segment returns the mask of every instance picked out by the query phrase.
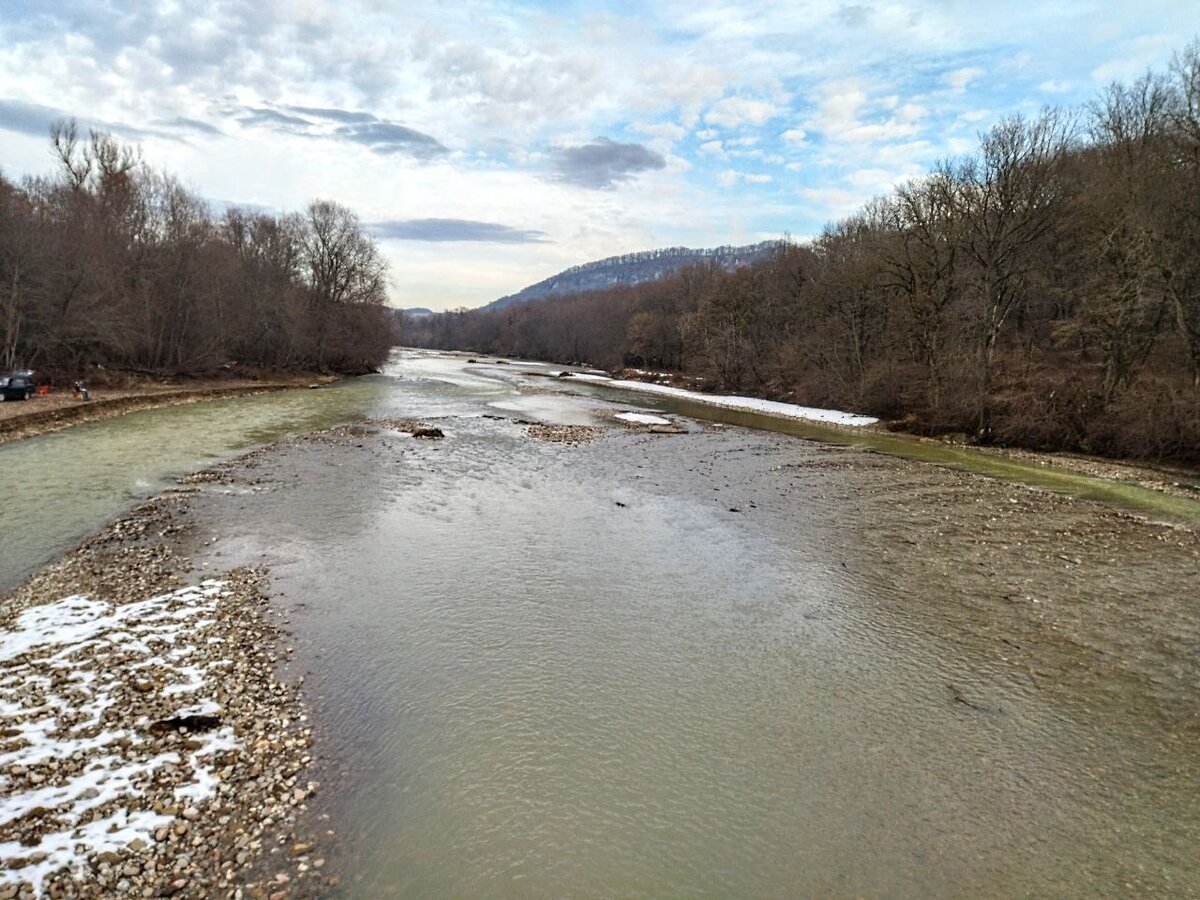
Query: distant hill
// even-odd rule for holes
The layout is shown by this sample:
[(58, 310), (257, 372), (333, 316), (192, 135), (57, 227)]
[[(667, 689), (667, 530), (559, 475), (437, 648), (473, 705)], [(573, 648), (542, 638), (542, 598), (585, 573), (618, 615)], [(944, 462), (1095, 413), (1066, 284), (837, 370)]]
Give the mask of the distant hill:
[(433, 309), (422, 307), (410, 307), (401, 309), (402, 313), (408, 316), (419, 317), (433, 315)]
[(711, 249), (694, 249), (678, 247), (647, 251), (612, 257), (569, 268), (549, 278), (485, 305), (482, 309), (493, 310), (548, 297), (575, 294), (610, 288), (619, 285), (633, 285), (666, 277), (684, 268), (708, 262), (731, 271), (768, 256), (780, 246), (781, 241), (769, 241), (740, 247), (724, 246)]

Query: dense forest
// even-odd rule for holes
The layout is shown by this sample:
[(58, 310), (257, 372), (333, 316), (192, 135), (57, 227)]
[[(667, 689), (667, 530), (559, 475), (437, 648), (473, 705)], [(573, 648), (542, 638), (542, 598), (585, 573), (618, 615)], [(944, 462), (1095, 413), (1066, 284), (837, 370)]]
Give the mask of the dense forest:
[(277, 217), (233, 208), (216, 218), (204, 201), (171, 177), (146, 166), (134, 149), (101, 132), (82, 139), (73, 121), (54, 125), (50, 140), (59, 168), (53, 176), (13, 183), (0, 175), (0, 369), (33, 368), (45, 376), (81, 377), (98, 366), (156, 374), (204, 375), (230, 365), (361, 373), (380, 365), (393, 341), (385, 310), (386, 272), (379, 252), (352, 212), (330, 201), (315, 201), (302, 213)]
[(730, 273), (702, 264), (657, 282), (487, 311), (460, 311), (404, 322), (404, 343), (599, 365), (607, 368), (644, 367), (685, 373), (709, 387), (877, 414), (924, 434), (962, 433), (978, 441), (1200, 463), (1200, 42), (1193, 42), (1164, 73), (1149, 73), (1130, 84), (1114, 83), (1081, 110), (1047, 110), (1036, 118), (1008, 117), (981, 136), (976, 152), (949, 160), (827, 229), (811, 243), (784, 246), (768, 260)]

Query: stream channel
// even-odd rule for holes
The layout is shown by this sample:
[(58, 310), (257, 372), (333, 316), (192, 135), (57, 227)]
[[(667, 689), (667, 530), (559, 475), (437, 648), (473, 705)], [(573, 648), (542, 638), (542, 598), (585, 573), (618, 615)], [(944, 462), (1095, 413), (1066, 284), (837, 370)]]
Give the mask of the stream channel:
[[(959, 450), (930, 464), (934, 448), (859, 436), (535, 375), (536, 364), (470, 365), (464, 357), (402, 351), (382, 374), (317, 391), (262, 395), (132, 414), (0, 447), (6, 543), (0, 590), (6, 590), (101, 523), (185, 473), (278, 439), (343, 422), (395, 416), (437, 423), (446, 438), (422, 442), (381, 426), (345, 439), (288, 441), (239, 465), (247, 487), (209, 486), (195, 498), (197, 570), (265, 563), (294, 644), (290, 675), (303, 674), (317, 732), (321, 799), (346, 897), (1200, 896), (1200, 559), (1194, 502), (1158, 499), (1146, 490), (1051, 474)], [(686, 433), (658, 435), (617, 426), (580, 445), (535, 440), (525, 423), (606, 424), (615, 409), (664, 410)]]

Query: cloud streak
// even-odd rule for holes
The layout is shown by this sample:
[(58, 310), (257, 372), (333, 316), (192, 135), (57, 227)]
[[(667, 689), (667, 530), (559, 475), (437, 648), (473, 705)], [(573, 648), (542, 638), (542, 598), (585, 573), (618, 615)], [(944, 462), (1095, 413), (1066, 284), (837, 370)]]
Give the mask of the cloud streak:
[(339, 126), (334, 132), (335, 137), (365, 146), (373, 152), (383, 154), (405, 153), (423, 160), (449, 153), (448, 149), (432, 136), (400, 124), (376, 120)]
[(600, 137), (587, 144), (562, 148), (554, 155), (555, 180), (565, 183), (596, 190), (612, 189), (642, 173), (665, 168), (666, 162), (662, 155), (638, 143), (620, 143), (605, 137)]
[(373, 223), (369, 226), (371, 232), (382, 239), (391, 240), (438, 242), (473, 242), (511, 244), (549, 243), (547, 235), (540, 230), (522, 229), (496, 223), (454, 218), (422, 218), (414, 219), (382, 221)]
[(51, 125), (56, 121), (74, 118), (85, 128), (101, 132), (114, 133), (126, 139), (136, 141), (154, 137), (178, 140), (178, 136), (170, 132), (152, 128), (141, 128), (119, 123), (101, 121), (85, 117), (78, 117), (61, 109), (9, 98), (0, 100), (0, 129), (37, 138), (48, 139)]
[(64, 118), (62, 112), (53, 108), (12, 99), (0, 99), (0, 128), (5, 130), (37, 137), (47, 137), (51, 123), (57, 119)]
[(235, 117), (242, 125), (252, 128), (264, 128), (310, 138), (332, 139), (357, 144), (381, 155), (404, 154), (420, 160), (427, 160), (450, 153), (448, 148), (432, 136), (397, 122), (385, 120), (370, 113), (329, 107), (313, 107), (289, 105), (278, 109), (267, 107), (246, 107)]

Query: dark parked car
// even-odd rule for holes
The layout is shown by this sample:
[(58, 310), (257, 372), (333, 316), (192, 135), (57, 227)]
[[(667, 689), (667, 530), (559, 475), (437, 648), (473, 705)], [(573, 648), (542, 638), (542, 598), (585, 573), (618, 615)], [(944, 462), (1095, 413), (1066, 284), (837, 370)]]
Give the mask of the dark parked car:
[(0, 375), (0, 400), (8, 401), (17, 400), (26, 400), (35, 393), (36, 387), (33, 380), (31, 371), (20, 371)]

